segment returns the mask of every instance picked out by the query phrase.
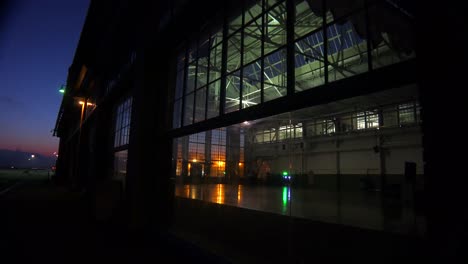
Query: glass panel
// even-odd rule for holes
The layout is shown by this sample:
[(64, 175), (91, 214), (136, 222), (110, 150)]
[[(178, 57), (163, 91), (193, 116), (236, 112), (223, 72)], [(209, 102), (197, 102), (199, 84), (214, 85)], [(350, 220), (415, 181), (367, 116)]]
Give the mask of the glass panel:
[(175, 92), (174, 99), (178, 99), (182, 97), (183, 91), (184, 73), (183, 69), (182, 67), (182, 71), (178, 71), (177, 73), (176, 80), (176, 87)]
[(359, 13), (358, 15), (355, 15), (347, 21), (343, 23), (337, 23), (327, 27), (328, 49), (328, 62), (329, 66), (328, 71), (328, 77), (330, 82), (356, 75), (368, 71), (368, 64), (367, 47), (365, 31), (365, 19), (363, 14)]
[(200, 132), (202, 133), (194, 134), (189, 136), (189, 143), (188, 152), (189, 150), (188, 157), (189, 161), (191, 161), (195, 163), (200, 162), (204, 162), (205, 160), (205, 132)]
[(228, 27), (228, 35), (230, 35), (241, 28), (242, 26), (242, 14), (234, 18), (229, 22)]
[(173, 169), (175, 169), (175, 174), (176, 176), (180, 176), (182, 175), (183, 155), (184, 140), (183, 138), (181, 139), (175, 139), (173, 142), (173, 152), (175, 163)]
[[(201, 133), (193, 134), (187, 137), (181, 138), (177, 141), (182, 143), (177, 153), (178, 156), (177, 160), (180, 160), (179, 156), (183, 158), (180, 163), (180, 176), (176, 177), (176, 181), (180, 183), (184, 183), (199, 184), (202, 180), (205, 174), (206, 163), (205, 159), (206, 133), (202, 131)], [(180, 149), (182, 153), (178, 153)]]
[(190, 63), (196, 60), (197, 56), (197, 49), (196, 42), (191, 44), (193, 45), (190, 48), (189, 46), (188, 53), (188, 62)]
[(287, 83), (286, 68), (286, 49), (282, 49), (268, 56), (264, 60), (264, 101), (272, 100), (286, 95), (287, 91), (286, 87)]
[(244, 24), (246, 24), (253, 20), (257, 17), (262, 13), (262, 1), (260, 0), (256, 0), (252, 5), (247, 7), (244, 13), (245, 18), (244, 19)]
[(127, 173), (127, 161), (128, 151), (126, 150), (121, 150), (123, 151), (115, 152), (114, 155), (114, 172), (113, 179), (120, 182), (123, 188), (124, 187), (125, 188), (126, 177)]
[(341, 131), (340, 132), (344, 133), (352, 131), (354, 129), (353, 124), (353, 120), (351, 115), (345, 115), (340, 118), (340, 127)]
[(172, 127), (175, 128), (179, 128), (181, 125), (182, 104), (182, 100), (181, 99), (174, 101), (173, 118), (173, 123)]
[(214, 82), (210, 84), (209, 83), (208, 90), (209, 88), (208, 95), (208, 106), (207, 119), (215, 117), (219, 115), (219, 111), (220, 93), (220, 80), (218, 80)]
[(263, 131), (263, 142), (269, 143), (275, 140), (276, 138), (274, 132), (275, 134), (275, 129), (273, 128), (274, 129), (270, 130)]
[(256, 140), (253, 140), (257, 143), (262, 143), (263, 141), (263, 134), (256, 134), (254, 139)]
[(259, 104), (261, 101), (261, 66), (259, 61), (251, 64), (245, 67), (243, 72), (242, 103), (242, 108), (247, 108), (247, 107)]
[(222, 62), (222, 45), (218, 45), (211, 48), (210, 54), (209, 75), (209, 82), (220, 78), (221, 76)]
[(129, 143), (129, 139), (131, 120), (132, 98), (128, 98), (120, 104), (117, 108), (115, 120), (115, 124), (114, 147), (119, 147), (125, 145)]
[(410, 59), (415, 57), (414, 46), (414, 29), (412, 25), (412, 19), (402, 12), (392, 12), (391, 9), (395, 8), (387, 3), (378, 2), (369, 7), (370, 27), (371, 31), (370, 34), (372, 39), (371, 44), (373, 69), (375, 69)]
[(292, 125), (287, 125), (285, 126), (280, 126), (279, 129), (279, 140), (285, 140), (289, 139), (294, 138), (294, 126)]
[(323, 23), (322, 12), (322, 1), (298, 1), (295, 8), (296, 9), (295, 24), (295, 39), (299, 38), (317, 29), (322, 27)]
[(415, 106), (416, 110), (416, 120), (418, 123), (421, 122), (421, 108), (417, 102), (416, 102)]
[(211, 47), (213, 47), (221, 43), (223, 38), (223, 36), (222, 29), (219, 29), (213, 33), (211, 37)]
[(197, 82), (196, 88), (198, 88), (207, 84), (208, 74), (207, 76), (208, 66), (208, 57), (203, 57), (198, 60), (197, 80)]
[(190, 93), (189, 95), (185, 96), (185, 100), (184, 119), (183, 124), (184, 126), (189, 125), (193, 123), (193, 119), (194, 101), (194, 93)]
[(295, 45), (295, 91), (298, 92), (303, 91), (318, 86), (323, 85), (325, 81), (324, 52), (323, 35), (322, 31), (318, 31), (318, 32), (310, 35), (303, 39), (296, 42)]
[(365, 113), (363, 112), (359, 112), (361, 113), (357, 113), (355, 118), (356, 122), (356, 126), (355, 126), (358, 130), (365, 129), (366, 127), (365, 117)]
[(120, 146), (120, 135), (121, 131), (119, 130), (120, 131), (116, 131), (114, 141), (114, 147), (119, 146)]
[(239, 110), (240, 98), (240, 71), (236, 71), (236, 72), (226, 77), (226, 106), (225, 113), (227, 113)]
[(367, 128), (375, 128), (379, 127), (379, 119), (377, 111), (367, 111), (366, 114), (366, 122)]
[(326, 14), (326, 24), (330, 23), (334, 21), (334, 17), (332, 13), (333, 12), (327, 11)]
[(187, 80), (186, 89), (185, 93), (187, 94), (193, 92), (195, 88), (196, 72), (197, 65), (197, 61), (196, 60), (189, 63), (187, 74)]
[(179, 71), (183, 70), (185, 67), (185, 49), (183, 52), (179, 53), (178, 57), (177, 55), (177, 60), (176, 65), (177, 63), (177, 69), (175, 70)]
[(221, 160), (225, 160), (225, 156), (226, 136), (226, 131), (225, 127), (220, 129), (216, 129), (211, 131), (211, 144), (213, 148), (212, 147), (211, 156), (211, 160), (216, 161)]
[(398, 126), (398, 113), (395, 107), (391, 107), (383, 110), (383, 123), (384, 127), (393, 127)]
[(351, 1), (327, 1), (326, 6), (327, 4), (327, 8), (334, 18), (335, 19), (340, 19), (344, 17), (348, 16), (357, 11), (362, 9), (364, 6), (364, 0), (355, 0)]
[(265, 10), (267, 10), (267, 9), (272, 7), (274, 5), (284, 0), (265, 0)]
[(415, 123), (414, 108), (414, 104), (412, 103), (408, 103), (410, 104), (402, 104), (398, 106), (399, 112), (399, 119), (400, 125), (404, 125), (411, 124)]
[(196, 99), (195, 118), (195, 122), (199, 122), (205, 120), (205, 116), (206, 98), (206, 87), (204, 87), (196, 91)]
[(228, 41), (227, 62), (227, 72), (231, 72), (239, 68), (240, 68), (241, 64), (241, 33), (239, 32), (240, 33), (236, 33), (230, 37), (229, 37)]
[(264, 50), (264, 54), (267, 54), (281, 47), (286, 44), (287, 35), (286, 34), (286, 4), (282, 3), (265, 14), (265, 33)]
[(261, 41), (262, 37), (262, 17), (259, 18), (246, 26), (244, 32), (244, 59), (243, 63), (245, 65), (259, 58), (260, 58), (262, 45)]
[(208, 58), (210, 51), (209, 41), (207, 38), (206, 40), (199, 43), (198, 54), (197, 76), (197, 83), (196, 88), (198, 88), (207, 84), (208, 80)]
[(212, 130), (211, 133), (211, 149), (210, 147), (211, 154), (209, 178), (208, 181), (211, 182), (215, 182), (222, 181), (225, 176), (226, 151), (226, 131), (225, 127), (220, 129)]
[(302, 123), (295, 125), (295, 133), (294, 137), (297, 138), (302, 138), (303, 134), (302, 125)]
[(332, 134), (336, 132), (335, 121), (333, 120), (313, 120), (315, 121), (311, 121), (307, 122), (307, 126), (306, 130), (307, 132), (307, 136), (309, 137)]
[(332, 120), (326, 120), (326, 126), (325, 130), (326, 129), (324, 134), (331, 134), (336, 132), (335, 127), (335, 122)]

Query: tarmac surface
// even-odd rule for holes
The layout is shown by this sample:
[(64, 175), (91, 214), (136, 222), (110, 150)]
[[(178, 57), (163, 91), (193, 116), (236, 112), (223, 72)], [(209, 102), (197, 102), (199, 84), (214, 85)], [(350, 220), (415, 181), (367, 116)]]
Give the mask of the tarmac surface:
[[(234, 253), (237, 259), (222, 252), (229, 252), (229, 248), (222, 248), (216, 251), (221, 245), (210, 243), (199, 243), (195, 244), (182, 239), (171, 231), (154, 233), (137, 234), (128, 230), (118, 223), (97, 223), (87, 204), (84, 193), (71, 191), (65, 188), (44, 180), (36, 181), (3, 182), (0, 186), (0, 263), (62, 263), (206, 263), (264, 263), (265, 259), (257, 261), (249, 254), (242, 255), (235, 247)], [(431, 248), (424, 245), (412, 245), (410, 241), (405, 241), (416, 251), (404, 258), (396, 257), (399, 261), (393, 261), (378, 255), (365, 256), (366, 247), (351, 254), (356, 260), (371, 260), (383, 263), (397, 263), (411, 259), (416, 259), (420, 262), (431, 262), (429, 258), (430, 252), (425, 250)], [(329, 258), (320, 258), (316, 255), (326, 256), (330, 254), (338, 258), (344, 252), (350, 251), (349, 246), (340, 248), (323, 246), (327, 252), (309, 252), (310, 256), (309, 260), (318, 263), (327, 263), (334, 262)], [(437, 263), (468, 263), (464, 261), (437, 261)], [(454, 260), (459, 258), (454, 255), (447, 258), (438, 258)], [(459, 251), (464, 253), (461, 259), (466, 259), (466, 251)], [(362, 241), (353, 241), (359, 246)], [(191, 241), (197, 241), (196, 237), (192, 237)], [(307, 261), (295, 263), (310, 263)], [(275, 260), (267, 263), (279, 262)]]
[(10, 186), (2, 186), (3, 191), (0, 197), (0, 223), (2, 232), (0, 238), (0, 263), (145, 263), (171, 262), (180, 263), (230, 263), (225, 259), (206, 251), (169, 233), (146, 234), (145, 236), (137, 235), (117, 225), (99, 224), (93, 221), (82, 193), (71, 191), (46, 181), (36, 181), (32, 182), (20, 182)]

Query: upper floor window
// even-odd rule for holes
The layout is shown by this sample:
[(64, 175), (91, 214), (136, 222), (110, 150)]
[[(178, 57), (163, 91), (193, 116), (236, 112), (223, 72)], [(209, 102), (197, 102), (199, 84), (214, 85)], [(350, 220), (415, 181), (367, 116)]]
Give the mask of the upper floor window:
[(398, 105), (398, 112), (399, 124), (402, 125), (406, 125), (413, 124), (417, 122), (419, 118), (419, 106), (416, 102), (412, 102), (410, 103), (402, 104)]
[(327, 119), (323, 120), (318, 120), (312, 121), (307, 124), (307, 135), (310, 136), (324, 135), (331, 134), (336, 132), (335, 125), (335, 121), (331, 119)]
[(260, 131), (255, 134), (255, 142), (260, 143), (268, 143), (276, 141), (276, 129), (274, 128), (270, 128), (272, 129), (264, 130)]
[(291, 125), (281, 126), (279, 128), (279, 140), (282, 140), (296, 138), (302, 138), (302, 123), (299, 123), (295, 125)]
[(356, 128), (358, 129), (375, 128), (379, 127), (379, 119), (377, 110), (371, 110), (373, 111), (368, 111), (356, 113)]

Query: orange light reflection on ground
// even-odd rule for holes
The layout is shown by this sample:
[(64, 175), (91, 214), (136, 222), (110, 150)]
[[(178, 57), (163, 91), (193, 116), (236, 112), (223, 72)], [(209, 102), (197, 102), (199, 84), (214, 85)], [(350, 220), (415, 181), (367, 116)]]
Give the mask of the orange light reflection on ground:
[(222, 184), (217, 184), (216, 189), (217, 189), (216, 198), (216, 203), (220, 204), (224, 204), (225, 196), (225, 192), (224, 185)]

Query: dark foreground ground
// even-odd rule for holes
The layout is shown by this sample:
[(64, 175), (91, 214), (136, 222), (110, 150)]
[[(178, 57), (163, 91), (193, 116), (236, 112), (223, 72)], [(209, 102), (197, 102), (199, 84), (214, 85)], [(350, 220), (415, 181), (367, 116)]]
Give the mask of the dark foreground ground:
[(113, 225), (99, 225), (92, 221), (87, 208), (84, 197), (81, 193), (70, 191), (46, 181), (23, 181), (15, 184), (10, 182), (9, 187), (5, 183), (0, 190), (0, 263), (170, 263), (229, 263), (225, 259), (205, 251), (193, 244), (183, 241), (168, 233), (159, 233), (136, 236), (119, 226)]
[[(0, 264), (7, 263), (64, 263), (205, 263), (302, 263), (335, 263), (342, 256), (348, 256), (347, 260), (354, 259), (359, 263), (405, 263), (409, 260), (415, 260), (419, 263), (466, 263), (466, 251), (458, 251), (463, 254), (462, 258), (450, 254), (436, 261), (429, 258), (432, 254), (423, 241), (413, 240), (394, 242), (390, 241), (394, 248), (409, 248), (405, 250), (398, 250), (404, 255), (392, 257), (369, 251), (387, 243), (375, 239), (376, 246), (369, 245), (360, 240), (351, 240), (343, 234), (344, 240), (331, 246), (319, 239), (312, 243), (313, 239), (317, 240), (317, 230), (311, 233), (309, 243), (313, 244), (313, 250), (304, 253), (309, 261), (297, 261), (274, 259), (269, 259), (262, 255), (253, 256), (254, 247), (249, 247), (247, 236), (236, 229), (230, 234), (219, 234), (215, 225), (209, 230), (215, 237), (246, 238), (242, 243), (243, 251), (236, 247), (230, 248), (222, 247), (218, 244), (202, 240), (196, 245), (181, 239), (172, 232), (147, 233), (138, 235), (127, 230), (117, 223), (96, 223), (88, 207), (83, 193), (75, 192), (53, 184), (48, 179), (32, 180), (15, 180), (9, 179), (0, 181)], [(208, 212), (209, 207), (194, 207), (192, 202), (188, 215), (198, 215), (195, 211), (205, 209), (200, 215), (206, 216), (216, 223), (226, 216)], [(451, 241), (442, 241), (438, 245), (452, 245)], [(192, 219), (200, 229), (202, 222)], [(197, 241), (198, 237), (194, 236), (191, 241)], [(205, 217), (197, 220), (206, 222)], [(255, 217), (262, 214), (255, 212)], [(264, 230), (269, 229), (266, 224)], [(223, 213), (228, 213), (227, 208)]]

